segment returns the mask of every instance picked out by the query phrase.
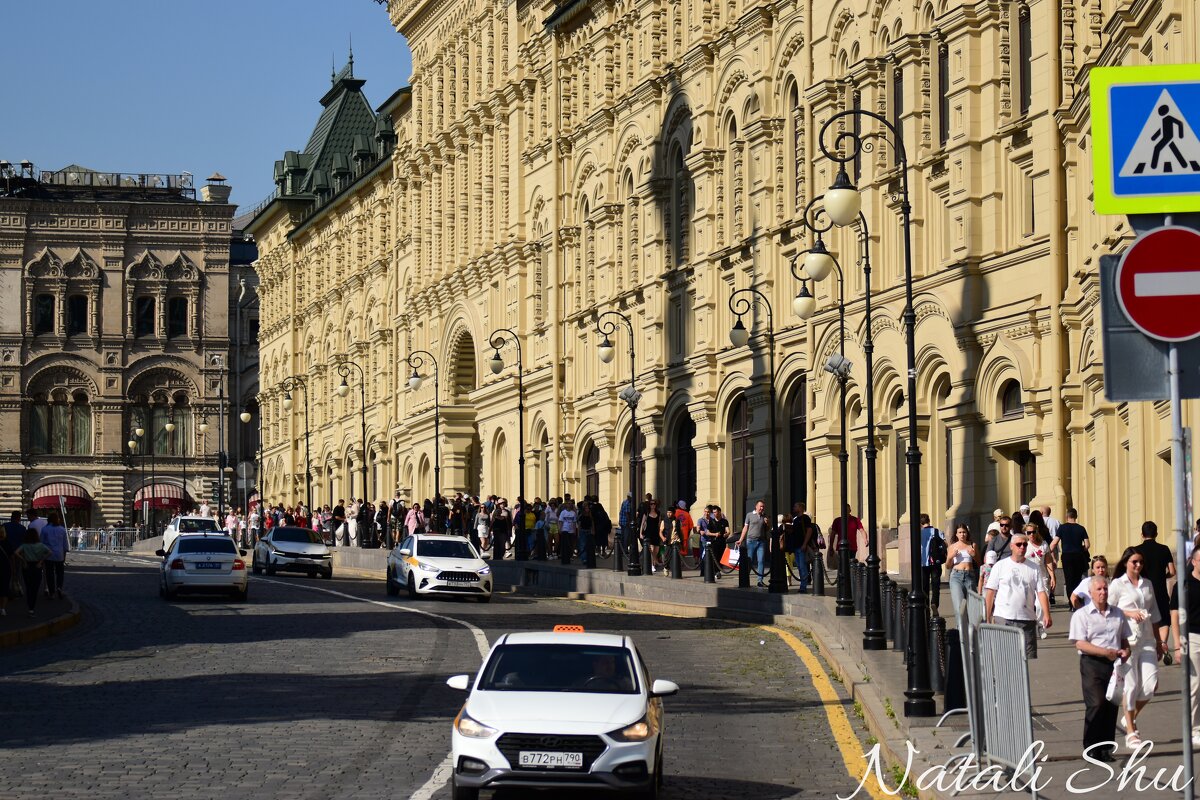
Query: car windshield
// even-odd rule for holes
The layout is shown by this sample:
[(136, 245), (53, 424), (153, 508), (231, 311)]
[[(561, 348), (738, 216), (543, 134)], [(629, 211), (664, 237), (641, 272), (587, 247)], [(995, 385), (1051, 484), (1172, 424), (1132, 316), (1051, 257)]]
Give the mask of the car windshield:
[(237, 550), (232, 540), (224, 536), (214, 537), (195, 537), (181, 538), (178, 543), (177, 553), (213, 553), (236, 554)]
[(423, 539), (418, 542), (416, 555), (431, 558), (450, 558), (473, 559), (478, 557), (468, 542), (456, 540), (437, 540)]
[(495, 650), (484, 668), (479, 688), (492, 691), (561, 692), (616, 694), (635, 694), (638, 690), (633, 663), (628, 650), (620, 647), (555, 644), (503, 645)]
[(276, 530), (273, 536), (273, 540), (277, 542), (291, 542), (302, 543), (321, 544), (323, 539), (314, 531), (296, 527), (286, 527)]
[(215, 520), (211, 519), (179, 519), (177, 526), (177, 532), (182, 533), (211, 532), (217, 532), (219, 529)]

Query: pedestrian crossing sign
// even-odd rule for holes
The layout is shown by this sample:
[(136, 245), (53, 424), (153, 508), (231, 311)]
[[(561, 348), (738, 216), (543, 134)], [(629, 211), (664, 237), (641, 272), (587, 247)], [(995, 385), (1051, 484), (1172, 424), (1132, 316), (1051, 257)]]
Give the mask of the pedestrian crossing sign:
[(1095, 210), (1102, 214), (1137, 214), (1200, 211), (1200, 64), (1095, 68), (1089, 72), (1092, 121), (1094, 194)]

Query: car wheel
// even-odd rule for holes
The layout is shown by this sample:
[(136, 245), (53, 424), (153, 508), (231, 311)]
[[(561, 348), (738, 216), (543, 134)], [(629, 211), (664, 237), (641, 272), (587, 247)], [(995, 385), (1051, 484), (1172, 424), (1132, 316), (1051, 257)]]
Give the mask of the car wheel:
[(267, 576), (273, 576), (276, 574), (276, 570), (273, 564), (269, 560), (265, 566), (265, 571)]
[(387, 570), (386, 583), (386, 591), (388, 596), (395, 597), (399, 595), (399, 585), (394, 581), (393, 569), (389, 566)]
[(416, 586), (415, 578), (411, 570), (407, 575), (406, 585), (407, 591), (407, 595), (410, 600), (414, 600), (418, 599), (418, 594)]
[(257, 552), (252, 558), (252, 573), (256, 575), (262, 575), (263, 570), (258, 560)]
[(246, 602), (248, 599), (248, 586), (241, 590), (235, 591), (234, 597), (237, 602)]
[(456, 780), (452, 784), (452, 796), (453, 800), (478, 800), (479, 792), (478, 788), (459, 786)]
[(322, 577), (327, 580), (332, 579), (333, 573), (331, 568), (322, 573)]
[(478, 601), (481, 603), (489, 603), (492, 595), (488, 594), (478, 596)]

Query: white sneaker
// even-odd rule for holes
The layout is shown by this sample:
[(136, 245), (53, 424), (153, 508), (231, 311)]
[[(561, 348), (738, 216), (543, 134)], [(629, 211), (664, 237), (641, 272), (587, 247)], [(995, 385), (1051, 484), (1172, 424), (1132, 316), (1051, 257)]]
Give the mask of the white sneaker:
[(1200, 732), (1193, 731), (1192, 736), (1192, 744), (1194, 749), (1200, 749)]

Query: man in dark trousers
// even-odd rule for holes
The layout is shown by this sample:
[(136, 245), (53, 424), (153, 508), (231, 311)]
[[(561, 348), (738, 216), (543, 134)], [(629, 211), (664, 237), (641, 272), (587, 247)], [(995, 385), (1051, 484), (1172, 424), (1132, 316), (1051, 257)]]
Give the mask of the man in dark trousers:
[(1157, 629), (1163, 646), (1163, 659), (1165, 664), (1170, 665), (1173, 661), (1173, 651), (1166, 647), (1171, 626), (1165, 623), (1170, 619), (1167, 580), (1176, 576), (1175, 567), (1170, 549), (1157, 541), (1158, 531), (1157, 525), (1152, 521), (1145, 521), (1142, 526), (1143, 542), (1133, 548), (1143, 556), (1143, 564), (1142, 576), (1151, 583), (1163, 624)]
[(611, 519), (598, 498), (594, 496), (592, 504), (593, 529), (596, 540), (596, 545), (600, 550), (603, 556), (607, 557), (610, 551), (610, 539), (612, 532), (612, 524)]
[(1057, 534), (1060, 542), (1060, 552), (1067, 597), (1070, 601), (1070, 594), (1082, 579), (1087, 570), (1090, 543), (1086, 529), (1078, 523), (1078, 512), (1073, 507), (1066, 510), (1066, 522), (1059, 526)]
[(339, 544), (338, 537), (346, 524), (346, 513), (343, 500), (339, 500), (332, 511), (331, 529), (331, 546), (335, 546)]
[(1129, 638), (1132, 634), (1130, 624), (1120, 610), (1108, 604), (1108, 579), (1103, 576), (1093, 576), (1090, 587), (1091, 603), (1073, 613), (1068, 638), (1074, 642), (1080, 657), (1080, 670), (1085, 712), (1083, 742), (1084, 752), (1092, 759), (1104, 762), (1113, 761), (1118, 706), (1106, 700), (1106, 692), (1116, 659), (1130, 656)]

